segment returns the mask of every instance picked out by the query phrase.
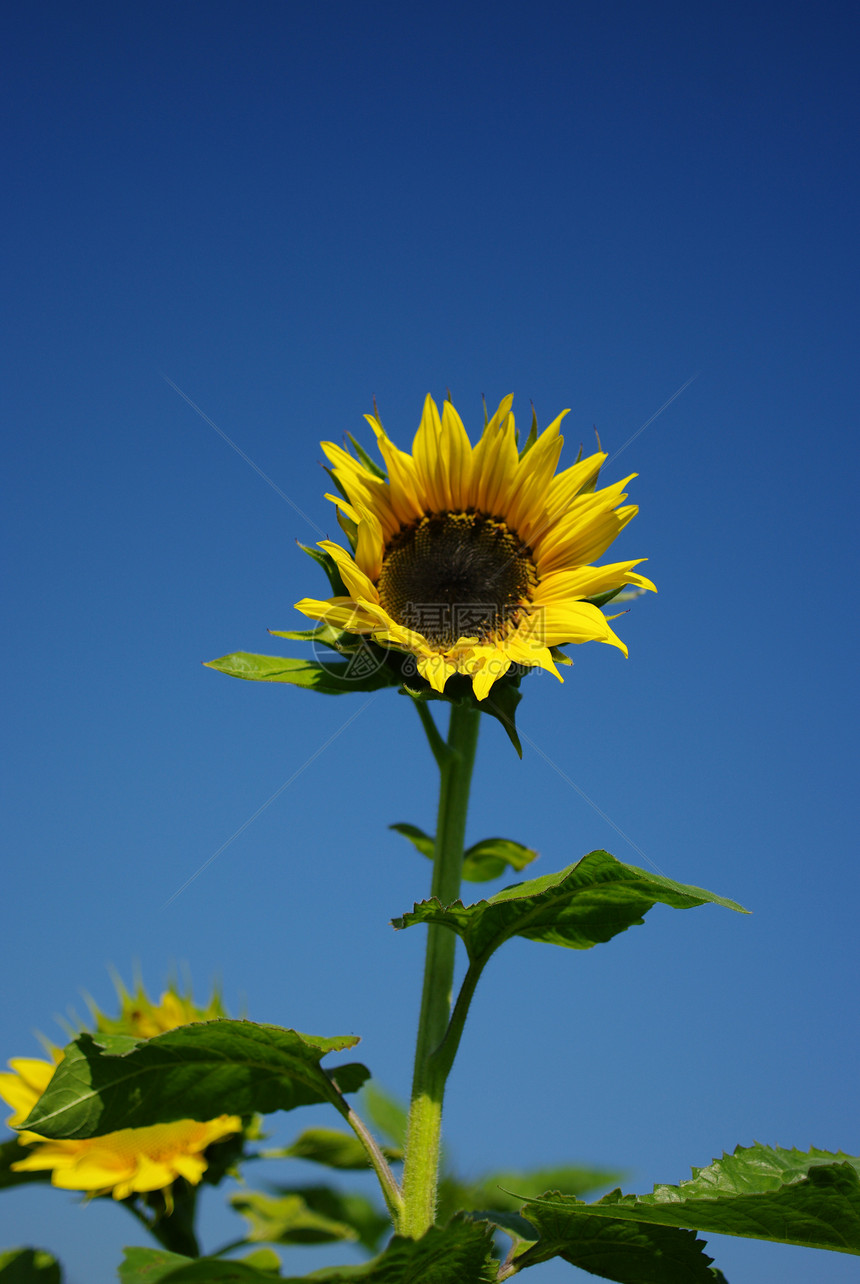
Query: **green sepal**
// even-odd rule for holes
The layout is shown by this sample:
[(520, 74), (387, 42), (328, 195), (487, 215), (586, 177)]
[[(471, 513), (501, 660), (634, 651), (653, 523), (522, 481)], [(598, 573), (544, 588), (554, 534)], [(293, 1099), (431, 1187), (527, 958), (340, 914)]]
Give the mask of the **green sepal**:
[(119, 1284), (273, 1284), (274, 1279), (283, 1282), (281, 1276), (254, 1264), (252, 1260), (229, 1260), (221, 1258), (192, 1258), (160, 1248), (133, 1247), (124, 1249), (124, 1259), (118, 1269)]
[(534, 405), (532, 405), (532, 421), (529, 433), (522, 447), (519, 451), (519, 458), (521, 461), (538, 439), (538, 422)]
[(556, 1257), (595, 1275), (623, 1284), (726, 1284), (723, 1274), (711, 1266), (713, 1259), (704, 1253), (705, 1242), (697, 1238), (695, 1231), (649, 1225), (631, 1221), (624, 1223), (585, 1215), (580, 1217), (566, 1215), (561, 1209), (551, 1208), (529, 1202), (522, 1210), (528, 1222), (532, 1224), (538, 1237), (536, 1242), (515, 1253), (512, 1263), (521, 1270)]
[(482, 711), (497, 719), (501, 724), (520, 759), (524, 756), (515, 721), (516, 710), (522, 698), (519, 683), (523, 674), (516, 677), (499, 681), (494, 684), (489, 694), (483, 702), (478, 703)]
[[(328, 1128), (310, 1128), (302, 1132), (291, 1145), (274, 1151), (266, 1151), (266, 1158), (279, 1157), (301, 1159), (339, 1170), (363, 1170), (370, 1166), (367, 1151), (354, 1133)], [(386, 1159), (390, 1162), (400, 1162), (403, 1157), (402, 1151), (383, 1147)]]
[(366, 469), (379, 480), (384, 482), (387, 481), (387, 474), (372, 458), (351, 433), (347, 432), (346, 435), (353, 447), (359, 460)]
[(347, 539), (354, 554), (357, 547), (358, 539), (358, 526), (356, 522), (346, 514), (340, 506), (336, 507), (336, 519), (340, 527)]
[(23, 1126), (49, 1138), (85, 1138), (130, 1127), (139, 1127), (185, 1118), (207, 1121), (221, 1114), (249, 1115), (285, 1110), (322, 1101), (339, 1102), (339, 1093), (356, 1091), (370, 1074), (362, 1065), (347, 1065), (326, 1073), (319, 1063), (325, 1055), (355, 1046), (358, 1037), (319, 1038), (280, 1027), (233, 1020), (212, 1020), (178, 1027), (145, 1041), (123, 1036), (93, 1036), (84, 1032), (64, 1050), (64, 1057)]
[(29, 1153), (29, 1148), (24, 1145), (15, 1137), (0, 1144), (0, 1190), (23, 1184), (34, 1182), (50, 1182), (52, 1174), (50, 1170), (24, 1171), (12, 1171), (12, 1164), (24, 1160)]
[(332, 467), (323, 465), (323, 470), (329, 477), (333, 485), (347, 503), (351, 503), (350, 497), (345, 487), (337, 477)]
[(374, 691), (399, 684), (400, 679), (383, 664), (377, 664), (376, 657), (360, 648), (349, 661), (323, 664), (309, 660), (261, 655), (239, 652), (205, 663), (205, 666), (228, 675), (246, 680), (289, 684), (325, 694), (343, 694)]
[[(509, 867), (519, 872), (538, 857), (536, 851), (512, 840), (495, 837), (483, 840), (471, 846), (465, 851), (462, 876), (467, 881), (482, 882), (497, 878)], [(417, 827), (401, 821), (388, 827), (408, 839), (422, 855), (432, 860), (434, 856), (435, 840)]]
[(244, 1190), (230, 1197), (230, 1205), (248, 1222), (247, 1239), (255, 1243), (312, 1244), (340, 1241), (355, 1241), (359, 1238), (352, 1226), (315, 1211), (305, 1201), (299, 1192), (275, 1196), (261, 1192)]
[(60, 1264), (52, 1254), (44, 1250), (26, 1247), (0, 1251), (0, 1284), (61, 1284), (62, 1276)]
[(344, 635), (342, 631), (322, 622), (314, 629), (290, 630), (267, 630), (271, 636), (289, 640), (294, 640), (306, 642), (317, 642), (322, 645), (331, 647), (336, 649), (336, 644)]
[(333, 596), (349, 596), (335, 561), (327, 551), (311, 546), (306, 546), (297, 541), (299, 547), (320, 566), (325, 572), (329, 582)]
[(522, 697), (519, 686), (523, 674), (512, 666), (511, 677), (507, 675), (494, 684), (488, 696), (481, 702), (474, 695), (471, 679), (464, 674), (454, 674), (447, 681), (444, 693), (436, 692), (418, 673), (402, 682), (401, 693), (417, 700), (438, 700), (450, 703), (465, 703), (482, 713), (489, 715), (500, 722), (517, 753), (522, 759), (522, 749), (515, 723), (515, 711)]
[(607, 604), (619, 596), (625, 590), (623, 585), (618, 588), (582, 600), (599, 608)]
[(261, 1122), (260, 1118), (251, 1119), (247, 1117), (243, 1121), (244, 1127), (241, 1133), (229, 1134), (213, 1143), (206, 1150), (206, 1168), (201, 1179), (203, 1184), (217, 1186), (228, 1176), (236, 1176), (240, 1163), (245, 1157), (246, 1141), (255, 1135)]
[(621, 862), (607, 852), (597, 850), (560, 872), (517, 884), (467, 907), (459, 900), (444, 908), (436, 897), (415, 905), (412, 912), (392, 921), (398, 930), (420, 922), (444, 925), (462, 937), (471, 961), (482, 963), (508, 938), (518, 935), (529, 939), (583, 950), (605, 942), (633, 925), (640, 925), (645, 915), (657, 902), (684, 909), (711, 902), (743, 913), (749, 912), (736, 903), (696, 887), (685, 885)]
[(532, 1221), (550, 1211), (567, 1215), (633, 1221), (654, 1226), (679, 1227), (860, 1255), (860, 1159), (840, 1152), (773, 1148), (756, 1143), (749, 1147), (739, 1147), (702, 1169), (693, 1168), (693, 1178), (676, 1186), (658, 1185), (648, 1196), (624, 1195), (616, 1189), (593, 1205), (563, 1197), (545, 1196), (524, 1206), (520, 1212)]

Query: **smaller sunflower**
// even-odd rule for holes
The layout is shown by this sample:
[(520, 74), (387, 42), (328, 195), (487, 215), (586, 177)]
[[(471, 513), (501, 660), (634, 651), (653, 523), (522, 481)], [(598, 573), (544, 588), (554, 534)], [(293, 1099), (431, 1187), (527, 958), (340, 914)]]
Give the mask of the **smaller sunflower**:
[(454, 673), (469, 675), (478, 701), (515, 665), (543, 668), (562, 680), (555, 662), (571, 663), (557, 647), (596, 639), (628, 652), (593, 599), (607, 599), (629, 585), (654, 591), (653, 583), (633, 569), (644, 559), (592, 566), (639, 509), (623, 504), (627, 479), (598, 491), (595, 485), (606, 454), (599, 451), (555, 475), (563, 441), (559, 429), (565, 410), (539, 436), (534, 425), (525, 447), (519, 451), (511, 397), (505, 397), (474, 448), (453, 405), (446, 400), (441, 413), (428, 395), (411, 454), (399, 450), (387, 436), (377, 415), (365, 416), (375, 434), (387, 474), (361, 450), (357, 459), (335, 443), (322, 442), (340, 495), (330, 495), (351, 545), (351, 552), (328, 540), (319, 545), (336, 564), (347, 593), (327, 600), (304, 598), (295, 605), (300, 612), (337, 630), (371, 637), (377, 643), (415, 656), (418, 673), (440, 694)]
[[(172, 1207), (170, 1187), (179, 1176), (197, 1186), (207, 1168), (206, 1149), (215, 1142), (242, 1131), (242, 1121), (238, 1116), (224, 1115), (209, 1121), (181, 1120), (144, 1127), (119, 1130), (102, 1136), (76, 1140), (48, 1140), (27, 1129), (18, 1132), (18, 1139), (27, 1155), (10, 1166), (14, 1172), (50, 1171), (53, 1186), (121, 1199), (162, 1190), (167, 1211)], [(123, 1015), (115, 1022), (96, 1012), (96, 1028), (150, 1037), (177, 1026), (221, 1014), (217, 999), (205, 1010), (172, 991), (167, 991), (158, 1004), (151, 1003), (141, 989), (134, 997), (121, 992)], [(7, 1123), (18, 1129), (46, 1089), (64, 1053), (49, 1044), (51, 1062), (34, 1058), (10, 1059), (11, 1073), (0, 1073), (0, 1097), (14, 1110)]]

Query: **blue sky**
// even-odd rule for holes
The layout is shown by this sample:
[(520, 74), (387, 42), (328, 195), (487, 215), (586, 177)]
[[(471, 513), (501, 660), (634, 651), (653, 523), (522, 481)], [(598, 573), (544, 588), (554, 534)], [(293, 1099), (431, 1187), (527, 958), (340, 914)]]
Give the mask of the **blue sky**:
[[(544, 674), (527, 680), (520, 722), (529, 742), (520, 763), (493, 722), (483, 727), (468, 838), (499, 833), (537, 846), (546, 873), (597, 847), (744, 902), (755, 914), (655, 909), (644, 926), (584, 955), (515, 941), (483, 977), (449, 1090), (446, 1139), (466, 1171), (582, 1160), (624, 1169), (637, 1192), (750, 1141), (860, 1151), (856, 1120), (856, 923), (854, 569), (857, 448), (857, 17), (847, 4), (761, 6), (445, 4), (365, 4), (38, 5), (7, 14), (3, 97), (14, 127), (7, 156), (5, 378), (7, 434), (7, 886), (1, 1057), (35, 1054), (34, 1028), (57, 1037), (54, 1014), (112, 997), (107, 964), (158, 989), (172, 964), (187, 964), (200, 995), (219, 976), (231, 1011), (321, 1034), (361, 1033), (363, 1058), (393, 1091), (408, 1092), (423, 929), (394, 934), (387, 921), (427, 894), (429, 868), (386, 826), (401, 819), (432, 828), (436, 775), (413, 711), (395, 693), (334, 699), (225, 679), (199, 663), (234, 650), (279, 652), (265, 629), (301, 627), (292, 603), (323, 592), (321, 576), (294, 544), (336, 534), (317, 442), (365, 431), (373, 395), (389, 434), (408, 447), (426, 394), (450, 393), (474, 436), (487, 402), (514, 391), (521, 421), (567, 408), (565, 461), (597, 432), (642, 511), (616, 545), (617, 557), (644, 557), (658, 588), (618, 623), (631, 657), (595, 644), (577, 649), (563, 687)], [(106, 1200), (82, 1210), (61, 1192), (25, 1189), (3, 1196), (2, 1243), (37, 1242), (64, 1258), (70, 1284), (106, 1284), (135, 1224)], [(711, 1237), (711, 1250), (731, 1282), (848, 1281), (851, 1258)], [(216, 1192), (205, 1206), (209, 1248), (239, 1234)], [(535, 1284), (581, 1278), (560, 1261), (534, 1270)], [(296, 1273), (333, 1260), (325, 1248), (290, 1259)], [(165, 908), (165, 902), (238, 831), (242, 832)], [(272, 1121), (285, 1141), (307, 1118)]]

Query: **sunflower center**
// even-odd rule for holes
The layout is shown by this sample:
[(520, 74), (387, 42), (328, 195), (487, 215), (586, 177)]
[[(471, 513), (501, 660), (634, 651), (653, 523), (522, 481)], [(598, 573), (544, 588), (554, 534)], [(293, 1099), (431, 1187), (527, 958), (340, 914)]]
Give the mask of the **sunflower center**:
[(450, 647), (462, 636), (476, 636), (484, 642), (505, 633), (509, 625), (516, 623), (519, 609), (530, 597), (538, 578), (528, 549), (504, 523), (476, 511), (426, 516), (415, 524), (401, 530), (386, 547), (378, 586), (382, 606), (396, 622), (422, 634), (432, 646)]

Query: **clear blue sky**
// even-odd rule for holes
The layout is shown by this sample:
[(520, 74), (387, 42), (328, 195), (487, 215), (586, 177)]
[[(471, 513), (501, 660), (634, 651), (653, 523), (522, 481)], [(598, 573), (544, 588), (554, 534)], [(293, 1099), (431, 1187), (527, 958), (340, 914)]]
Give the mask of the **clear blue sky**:
[[(568, 406), (566, 461), (597, 431), (614, 461), (608, 481), (638, 470), (632, 493), (642, 510), (616, 546), (618, 558), (643, 556), (658, 587), (617, 626), (631, 648), (579, 647), (563, 688), (543, 674), (525, 682), (523, 763), (489, 720), (483, 729), (469, 839), (499, 833), (538, 846), (546, 873), (597, 847), (745, 902), (755, 915), (655, 909), (644, 926), (584, 955), (520, 941), (506, 947), (483, 977), (449, 1091), (447, 1143), (467, 1170), (580, 1160), (626, 1168), (631, 1191), (681, 1179), (739, 1141), (860, 1150), (857, 1126), (855, 737), (857, 388), (857, 16), (849, 4), (398, 4), (38, 4), (7, 11), (2, 92), (13, 129), (6, 158), (4, 382), (8, 535), (6, 890), (1, 1057), (30, 1054), (83, 989), (109, 1004), (108, 962), (157, 991), (171, 963), (187, 963), (200, 993), (219, 975), (231, 1011), (325, 1035), (361, 1033), (361, 1054), (384, 1084), (407, 1092), (424, 930), (394, 934), (387, 921), (427, 893), (429, 867), (385, 826), (401, 819), (432, 828), (436, 781), (414, 712), (395, 693), (334, 699), (222, 678), (199, 663), (236, 649), (278, 653), (265, 629), (301, 627), (292, 603), (325, 587), (294, 543), (336, 534), (317, 442), (358, 432), (374, 395), (389, 433), (408, 446), (426, 393), (451, 394), (469, 429), (509, 390), (524, 421), (533, 399), (542, 425)], [(0, 1243), (38, 1242), (66, 1260), (70, 1284), (108, 1284), (122, 1244), (141, 1240), (124, 1209), (26, 1188), (0, 1199)], [(850, 1257), (710, 1237), (730, 1284), (848, 1281), (857, 1267)], [(209, 1248), (240, 1233), (215, 1192), (206, 1204)], [(166, 909), (163, 903), (288, 781), (287, 787)], [(163, 378), (176, 384), (279, 489), (272, 488)], [(581, 1278), (560, 1261), (531, 1272), (536, 1284)], [(333, 1260), (324, 1248), (292, 1258), (296, 1272)], [(627, 441), (694, 375), (699, 376), (631, 442)], [(275, 1134), (287, 1141), (300, 1121), (285, 1115)]]

